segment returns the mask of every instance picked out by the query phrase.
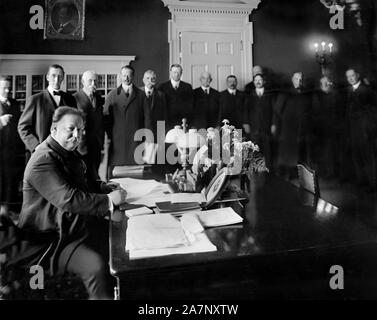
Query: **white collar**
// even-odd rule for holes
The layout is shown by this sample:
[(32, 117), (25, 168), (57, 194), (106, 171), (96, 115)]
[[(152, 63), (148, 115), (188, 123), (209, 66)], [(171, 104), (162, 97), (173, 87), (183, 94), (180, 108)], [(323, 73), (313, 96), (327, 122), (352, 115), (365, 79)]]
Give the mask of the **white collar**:
[(359, 87), (361, 83), (361, 81), (358, 81), (356, 84), (352, 85), (353, 89), (353, 90), (357, 90)]
[(9, 100), (2, 96), (0, 96), (0, 102), (5, 103), (7, 103)]
[(207, 87), (201, 86), (202, 89), (205, 93), (208, 89), (209, 92), (210, 88), (211, 87)]
[[(59, 89), (57, 90), (52, 88), (49, 86), (48, 85), (47, 89), (52, 96), (55, 97), (53, 93), (58, 91), (62, 91)], [(60, 97), (59, 95), (58, 97)]]
[(122, 84), (122, 87), (125, 92), (130, 92), (132, 89), (132, 83), (129, 85)]
[(264, 91), (264, 87), (260, 88), (256, 88), (256, 92), (258, 93), (262, 93), (263, 95)]
[(235, 94), (236, 93), (236, 89), (232, 89), (228, 88), (227, 89), (230, 94), (234, 94), (233, 93)]
[(176, 81), (172, 79), (170, 80), (173, 87), (179, 87), (180, 81), (181, 80), (177, 81)]
[(152, 94), (154, 90), (154, 88), (150, 89), (146, 87), (145, 88), (145, 93), (149, 92), (150, 93)]

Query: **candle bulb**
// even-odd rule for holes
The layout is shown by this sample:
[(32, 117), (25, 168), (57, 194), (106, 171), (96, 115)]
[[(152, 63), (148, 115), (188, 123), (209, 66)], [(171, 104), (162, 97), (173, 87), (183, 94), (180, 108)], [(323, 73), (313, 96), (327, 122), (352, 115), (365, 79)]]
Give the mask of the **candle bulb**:
[(319, 47), (318, 43), (316, 43), (314, 44), (315, 50), (316, 54), (318, 51), (318, 45)]
[(324, 42), (322, 42), (321, 45), (322, 47), (322, 51), (325, 51), (325, 47), (326, 43)]
[(331, 43), (328, 44), (329, 48), (329, 52), (331, 55), (332, 51), (333, 44)]

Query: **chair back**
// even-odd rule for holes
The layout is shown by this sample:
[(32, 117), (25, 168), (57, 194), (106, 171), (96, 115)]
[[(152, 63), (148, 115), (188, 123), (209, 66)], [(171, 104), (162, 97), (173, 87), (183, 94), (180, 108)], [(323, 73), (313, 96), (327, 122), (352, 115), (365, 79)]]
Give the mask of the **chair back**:
[(315, 171), (311, 169), (307, 166), (302, 164), (298, 164), (297, 166), (298, 172), (298, 178), (300, 187), (312, 193), (317, 196), (320, 196), (320, 192), (318, 182), (317, 176)]

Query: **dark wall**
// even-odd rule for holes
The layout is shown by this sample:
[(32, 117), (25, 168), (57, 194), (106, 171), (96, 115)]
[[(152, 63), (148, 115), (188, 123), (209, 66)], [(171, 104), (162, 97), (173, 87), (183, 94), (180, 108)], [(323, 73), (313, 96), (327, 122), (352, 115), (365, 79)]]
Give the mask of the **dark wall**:
[(258, 9), (254, 11), (250, 18), (254, 23), (254, 64), (265, 66), (274, 77), (284, 82), (289, 82), (290, 76), (294, 71), (302, 71), (306, 76), (308, 86), (317, 85), (317, 80), (321, 75), (320, 65), (315, 62), (313, 43), (322, 41), (333, 42), (335, 46), (334, 61), (332, 68), (335, 78), (340, 83), (344, 81), (344, 71), (349, 66), (356, 66), (367, 77), (375, 81), (376, 70), (375, 47), (376, 40), (374, 36), (376, 28), (374, 22), (376, 9), (373, 1), (365, 0), (362, 13), (363, 23), (361, 27), (356, 25), (354, 19), (345, 10), (345, 24), (343, 30), (334, 30), (330, 28), (329, 23), (331, 16), (328, 9), (321, 4), (319, 0), (262, 0)]
[[(136, 69), (136, 84), (141, 85), (143, 72), (149, 68), (155, 69), (161, 82), (168, 78), (169, 48), (167, 38), (169, 11), (160, 0), (86, 0), (86, 12), (85, 37), (83, 41), (43, 40), (43, 30), (31, 30), (29, 26), (30, 15), (29, 10), (33, 4), (45, 5), (43, 0), (0, 0), (0, 53), (49, 54), (129, 55), (136, 55), (136, 61), (132, 64)], [(289, 82), (290, 75), (299, 69), (305, 73), (309, 86), (316, 82), (320, 75), (320, 68), (314, 59), (313, 42), (322, 40), (335, 42), (335, 57), (334, 72), (338, 78), (343, 79), (345, 66), (357, 64), (368, 77), (373, 78), (376, 73), (376, 60), (375, 51), (377, 28), (368, 15), (377, 11), (373, 0), (362, 0), (367, 4), (363, 13), (364, 21), (369, 22), (360, 27), (353, 25), (351, 17), (346, 17), (345, 30), (332, 30), (329, 26), (330, 13), (318, 0), (264, 0), (249, 18), (254, 22), (254, 63), (268, 68), (278, 82)]]
[(160, 0), (139, 0), (135, 1), (113, 0), (109, 1), (95, 0), (86, 0), (85, 37), (84, 41), (56, 40), (43, 40), (43, 30), (31, 30), (29, 23), (31, 15), (28, 11), (32, 5), (44, 5), (44, 0), (0, 0), (0, 53), (37, 54), (73, 54), (104, 55), (136, 55), (136, 61), (132, 63), (136, 70), (136, 83), (142, 85), (142, 73), (149, 68), (155, 69), (161, 82), (168, 78), (169, 58), (169, 48), (167, 36), (169, 11)]

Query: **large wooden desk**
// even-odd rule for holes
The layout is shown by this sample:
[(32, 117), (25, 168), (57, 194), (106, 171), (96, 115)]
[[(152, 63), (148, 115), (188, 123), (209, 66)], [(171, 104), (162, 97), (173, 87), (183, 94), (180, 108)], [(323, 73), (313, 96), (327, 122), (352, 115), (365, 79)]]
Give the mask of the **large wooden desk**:
[[(274, 299), (288, 298), (309, 299), (377, 298), (377, 214), (375, 201), (361, 201), (336, 209), (321, 199), (314, 200), (310, 194), (276, 177), (266, 174), (261, 174), (252, 179), (249, 203), (243, 213), (245, 220), (243, 224), (219, 228), (206, 229), (207, 235), (218, 248), (217, 252), (170, 256), (130, 261), (125, 251), (127, 217), (120, 222), (110, 222), (110, 266), (112, 274), (117, 278), (121, 299)], [(344, 270), (344, 290), (332, 290), (328, 284), (332, 275), (329, 272), (332, 265), (341, 265)]]

